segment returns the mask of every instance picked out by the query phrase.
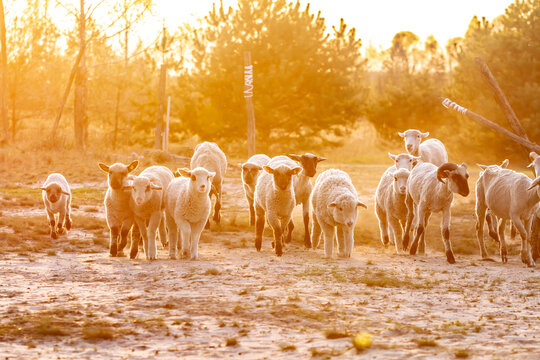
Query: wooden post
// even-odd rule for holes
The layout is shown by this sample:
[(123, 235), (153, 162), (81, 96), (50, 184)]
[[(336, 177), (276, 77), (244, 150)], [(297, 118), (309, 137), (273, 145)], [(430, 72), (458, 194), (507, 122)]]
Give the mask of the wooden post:
[(167, 101), (167, 106), (166, 119), (165, 130), (163, 133), (163, 151), (164, 151), (168, 152), (169, 138), (169, 129), (170, 109), (170, 104), (171, 98), (172, 97), (168, 96)]
[(7, 109), (7, 92), (8, 88), (7, 83), (7, 77), (8, 75), (7, 66), (6, 31), (5, 22), (4, 5), (2, 0), (0, 0), (0, 43), (1, 47), (0, 58), (1, 62), (0, 67), (1, 86), (0, 84), (1, 91), (0, 96), (0, 115), (3, 128), (3, 137), (2, 142), (8, 142), (8, 136), (9, 132), (8, 128)]
[(247, 124), (247, 132), (248, 154), (248, 158), (254, 155), (256, 151), (256, 141), (255, 134), (256, 132), (254, 111), (252, 99), (253, 95), (253, 66), (251, 63), (251, 55), (249, 51), (244, 53), (244, 97), (246, 102)]
[(154, 149), (162, 149), (163, 114), (164, 100), (166, 84), (166, 78), (167, 66), (164, 62), (161, 66), (160, 78), (158, 94), (158, 111), (156, 120), (155, 137), (155, 144)]

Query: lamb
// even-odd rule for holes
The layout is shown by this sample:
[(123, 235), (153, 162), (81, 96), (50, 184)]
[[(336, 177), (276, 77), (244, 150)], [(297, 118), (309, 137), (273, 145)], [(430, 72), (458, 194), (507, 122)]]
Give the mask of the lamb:
[(190, 170), (184, 169), (177, 169), (183, 177), (174, 178), (169, 184), (165, 196), (165, 201), (167, 228), (169, 232), (169, 257), (175, 260), (178, 237), (178, 231), (180, 230), (182, 243), (181, 248), (184, 256), (193, 260), (198, 260), (198, 245), (201, 234), (208, 220), (211, 209), (211, 203), (209, 195), (215, 173), (201, 167)]
[(109, 166), (102, 163), (98, 163), (99, 167), (108, 174), (108, 188), (104, 200), (107, 224), (110, 230), (110, 242), (109, 247), (111, 256), (115, 257), (119, 254), (123, 254), (123, 250), (127, 243), (127, 236), (133, 224), (133, 213), (129, 205), (131, 195), (130, 192), (124, 190), (124, 186), (128, 185), (127, 182), (129, 173), (136, 169), (138, 165), (138, 161), (134, 160), (128, 166), (121, 163), (116, 163)]
[[(135, 221), (143, 238), (144, 249), (147, 260), (152, 260), (156, 259), (156, 246), (155, 242), (156, 232), (159, 226), (159, 234), (163, 246), (166, 246), (166, 236), (164, 212), (165, 204), (163, 195), (174, 176), (171, 170), (163, 166), (151, 166), (142, 171), (138, 176), (130, 177), (131, 184), (123, 188), (131, 190), (130, 208), (132, 209)], [(130, 253), (130, 259), (135, 258), (137, 254), (139, 241), (132, 241)]]
[(263, 166), (264, 172), (260, 174), (256, 184), (254, 197), (256, 216), (256, 225), (255, 248), (260, 251), (262, 243), (262, 238), (265, 222), (265, 215), (269, 225), (273, 228), (275, 252), (277, 256), (282, 256), (282, 237), (285, 229), (291, 221), (292, 212), (295, 206), (295, 198), (292, 177), (302, 171), (301, 167), (295, 165), (289, 166), (286, 161), (294, 163), (289, 158), (282, 156), (272, 158), (267, 165)]
[(255, 187), (259, 176), (263, 166), (267, 164), (271, 158), (264, 154), (256, 154), (249, 158), (248, 161), (242, 164), (242, 180), (244, 191), (249, 207), (250, 212), (249, 217), (250, 224), (251, 226), (255, 225), (255, 219), (254, 196)]
[(406, 153), (402, 153), (397, 155), (394, 155), (390, 153), (388, 153), (389, 157), (395, 162), (394, 166), (391, 167), (387, 169), (387, 171), (391, 171), (402, 168), (406, 169), (410, 171), (412, 170), (412, 169), (418, 162), (421, 158), (420, 156), (414, 156)]
[(329, 169), (320, 174), (315, 183), (311, 197), (312, 213), (313, 222), (312, 231), (312, 243), (315, 250), (318, 246), (321, 234), (321, 228), (324, 235), (325, 256), (328, 258), (332, 257), (334, 241), (334, 234), (337, 229), (337, 238), (339, 253), (339, 257), (350, 257), (354, 243), (354, 236), (353, 232), (357, 217), (357, 206), (368, 207), (358, 199), (357, 193), (348, 174), (343, 171), (336, 169)]
[[(63, 225), (65, 220), (65, 228), (69, 231), (71, 228), (72, 222), (70, 214), (71, 214), (71, 192), (69, 184), (63, 175), (58, 173), (52, 173), (47, 178), (45, 182), (40, 189), (43, 190), (42, 194), (43, 202), (45, 206), (50, 226), (50, 237), (53, 239), (57, 239), (57, 234), (62, 234), (64, 231)], [(55, 214), (58, 213), (57, 231), (55, 229)]]
[(382, 243), (386, 247), (390, 241), (389, 238), (393, 237), (397, 254), (404, 245), (400, 243), (402, 236), (402, 229), (405, 228), (407, 217), (407, 207), (405, 202), (406, 198), (407, 181), (410, 174), (410, 170), (403, 168), (397, 169), (390, 167), (382, 176), (376, 191), (375, 198), (375, 212), (379, 222)]
[(420, 252), (423, 252), (425, 247), (424, 231), (427, 225), (432, 212), (443, 212), (442, 216), (441, 229), (447, 260), (451, 264), (455, 264), (455, 259), (451, 245), (450, 238), (451, 206), (453, 199), (453, 194), (457, 193), (464, 197), (468, 196), (469, 192), (467, 167), (464, 163), (459, 166), (453, 163), (446, 163), (438, 167), (431, 163), (423, 162), (414, 167), (409, 177), (407, 189), (407, 202), (408, 214), (403, 247), (407, 248), (409, 232), (412, 221), (414, 216), (416, 227), (413, 241), (410, 248), (410, 254), (415, 255), (420, 241)]
[[(197, 145), (193, 154), (190, 165), (192, 169), (199, 167), (205, 167), (208, 171), (216, 173), (213, 179), (213, 185), (217, 192), (213, 219), (218, 225), (220, 222), (220, 210), (222, 206), (222, 186), (227, 166), (227, 160), (225, 155), (221, 149), (219, 148), (217, 144), (209, 142), (204, 142)], [(206, 226), (209, 227), (209, 222)]]
[(521, 261), (531, 267), (535, 265), (528, 242), (529, 238), (528, 232), (534, 209), (539, 200), (539, 192), (529, 191), (534, 183), (530, 178), (523, 174), (494, 165), (490, 166), (479, 166), (484, 170), (477, 181), (476, 188), (477, 237), (482, 258), (488, 259), (483, 239), (483, 223), (487, 209), (499, 219), (499, 230), (500, 252), (502, 262), (507, 263), (507, 249), (504, 237), (504, 229), (507, 220), (511, 220), (521, 236)]
[[(298, 178), (294, 178), (294, 188), (296, 205), (302, 204), (304, 228), (304, 242), (305, 248), (311, 248), (311, 244), (309, 228), (310, 198), (312, 189), (311, 178), (315, 175), (317, 166), (318, 163), (327, 159), (308, 153), (303, 155), (289, 154), (288, 157), (293, 160), (299, 162), (303, 170), (299, 175)], [(287, 237), (288, 243), (291, 239), (294, 225), (291, 220)]]
[(406, 148), (408, 153), (415, 156), (420, 156), (422, 161), (431, 163), (437, 166), (441, 166), (443, 164), (448, 162), (448, 156), (445, 147), (442, 142), (437, 139), (430, 139), (420, 143), (423, 138), (429, 136), (429, 132), (423, 133), (417, 130), (410, 129), (402, 133), (403, 132), (399, 132), (398, 135), (404, 138)]
[(531, 161), (531, 163), (527, 166), (533, 168), (533, 173), (536, 177), (540, 176), (540, 155), (533, 151), (534, 152), (530, 152), (529, 157)]

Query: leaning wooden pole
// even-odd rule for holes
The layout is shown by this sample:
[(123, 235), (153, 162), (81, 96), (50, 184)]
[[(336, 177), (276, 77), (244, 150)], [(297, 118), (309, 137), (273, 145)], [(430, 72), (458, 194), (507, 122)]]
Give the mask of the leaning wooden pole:
[(471, 119), (500, 133), (508, 137), (514, 141), (526, 147), (531, 151), (540, 152), (540, 146), (534, 143), (529, 140), (515, 134), (505, 129), (480, 115), (473, 112), (459, 105), (447, 98), (441, 98), (441, 101), (444, 107), (450, 108), (466, 116)]
[(254, 111), (252, 99), (253, 95), (253, 66), (251, 63), (251, 55), (249, 51), (244, 53), (244, 97), (246, 102), (247, 124), (247, 132), (248, 154), (248, 158), (254, 155), (256, 151), (256, 139), (255, 134), (256, 132)]

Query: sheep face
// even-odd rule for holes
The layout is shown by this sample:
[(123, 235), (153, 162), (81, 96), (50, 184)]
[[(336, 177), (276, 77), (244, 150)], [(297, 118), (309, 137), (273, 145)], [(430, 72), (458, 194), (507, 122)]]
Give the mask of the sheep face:
[(309, 177), (313, 177), (316, 173), (316, 168), (318, 163), (327, 159), (309, 153), (305, 153), (307, 154), (301, 155), (289, 154), (288, 157), (300, 163), (305, 175)]
[(402, 133), (401, 132), (397, 133), (404, 139), (407, 152), (415, 156), (418, 156), (419, 150), (419, 146), (422, 139), (429, 136), (429, 132), (423, 133), (418, 130), (410, 129)]
[(367, 208), (367, 206), (351, 195), (347, 194), (339, 197), (333, 201), (327, 206), (329, 210), (332, 215), (333, 219), (336, 223), (341, 224), (347, 227), (352, 229), (356, 223), (358, 206), (362, 206)]
[(127, 165), (120, 163), (116, 163), (112, 165), (108, 166), (102, 163), (98, 164), (101, 169), (108, 174), (108, 183), (111, 188), (115, 190), (121, 190), (127, 183), (127, 178), (129, 173), (136, 169), (138, 165), (138, 161), (134, 160), (131, 164)]
[(211, 172), (202, 167), (198, 167), (190, 171), (186, 169), (177, 169), (182, 176), (190, 178), (190, 182), (189, 186), (197, 192), (201, 194), (206, 194), (207, 196), (211, 189), (213, 179), (216, 174), (215, 172)]
[(258, 177), (259, 173), (262, 169), (262, 167), (256, 164), (250, 163), (244, 163), (242, 166), (242, 178), (244, 183), (249, 185), (254, 186)]
[(395, 163), (396, 168), (399, 169), (403, 168), (408, 170), (411, 171), (412, 169), (417, 163), (420, 158), (419, 156), (414, 156), (409, 154), (403, 153), (398, 155), (394, 155), (390, 153), (388, 153), (389, 156)]
[(451, 163), (445, 163), (438, 168), (437, 175), (438, 180), (445, 183), (444, 178), (447, 178), (447, 182), (449, 187), (449, 190), (462, 196), (468, 196), (469, 192), (468, 180), (469, 176), (467, 171), (467, 167), (465, 163), (462, 163), (459, 167), (455, 164)]
[(46, 196), (48, 200), (52, 203), (56, 203), (61, 197), (64, 193), (64, 195), (69, 195), (69, 193), (63, 191), (60, 185), (56, 183), (53, 183), (49, 184), (45, 187), (41, 187), (40, 189), (46, 192)]
[(267, 172), (273, 176), (274, 183), (276, 187), (280, 190), (286, 190), (292, 187), (292, 176), (297, 175), (302, 171), (302, 167), (297, 167), (292, 169), (285, 165), (280, 165), (275, 168), (271, 168), (270, 166), (264, 166), (263, 169)]
[(538, 194), (540, 197), (540, 176), (538, 176), (531, 184), (531, 186), (527, 189), (529, 190), (533, 190), (531, 189), (537, 188)]
[(134, 177), (132, 180), (131, 185), (123, 188), (126, 189), (130, 189), (133, 200), (137, 206), (142, 205), (151, 199), (153, 191), (151, 190), (162, 190), (162, 187), (158, 184), (145, 177)]
[(533, 151), (529, 155), (531, 162), (528, 166), (533, 168), (533, 172), (536, 177), (540, 176), (540, 155)]
[(394, 173), (394, 183), (393, 181), (394, 192), (400, 195), (404, 195), (406, 194), (407, 184), (408, 178), (410, 174), (409, 170), (405, 169), (401, 168), (403, 169), (400, 169)]

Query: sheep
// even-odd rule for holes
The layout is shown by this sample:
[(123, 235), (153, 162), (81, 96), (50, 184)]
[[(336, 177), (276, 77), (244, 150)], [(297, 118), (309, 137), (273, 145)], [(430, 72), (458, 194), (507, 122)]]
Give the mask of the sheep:
[[(540, 206), (538, 203), (533, 211), (533, 214), (531, 218), (529, 229), (530, 243), (532, 247), (532, 256), (535, 261), (540, 255)], [(530, 191), (537, 187), (540, 183), (540, 176), (538, 176), (531, 184), (528, 190)], [(540, 187), (536, 188), (539, 197), (540, 199)]]
[(410, 171), (412, 170), (412, 169), (418, 162), (421, 158), (420, 156), (414, 156), (406, 153), (402, 153), (397, 155), (394, 155), (390, 153), (388, 153), (389, 157), (395, 162), (394, 166), (389, 167), (386, 171), (392, 171), (396, 169), (404, 168)]
[(137, 168), (139, 162), (135, 160), (128, 165), (117, 163), (109, 166), (102, 163), (98, 163), (99, 168), (108, 174), (108, 188), (104, 199), (106, 218), (108, 226), (110, 230), (110, 245), (109, 243), (110, 256), (114, 257), (123, 254), (123, 250), (127, 242), (127, 236), (133, 224), (133, 213), (129, 205), (131, 196), (130, 192), (124, 190), (124, 186), (128, 185), (128, 174)]
[(407, 221), (403, 245), (405, 249), (407, 248), (410, 227), (414, 216), (416, 228), (413, 241), (410, 248), (410, 254), (415, 255), (420, 241), (420, 252), (424, 251), (425, 246), (424, 231), (427, 226), (431, 213), (443, 211), (442, 218), (441, 229), (447, 260), (449, 264), (455, 264), (455, 258), (451, 247), (450, 236), (451, 206), (453, 199), (453, 194), (456, 193), (464, 197), (469, 195), (468, 174), (465, 162), (459, 166), (453, 163), (446, 163), (438, 167), (431, 163), (422, 162), (414, 167), (409, 177), (407, 189), (407, 199), (406, 199), (408, 211)]
[[(131, 189), (130, 207), (133, 211), (135, 223), (136, 223), (142, 236), (146, 258), (150, 260), (156, 259), (156, 246), (155, 242), (156, 232), (159, 226), (159, 234), (163, 246), (166, 246), (166, 236), (164, 212), (165, 204), (163, 198), (164, 193), (174, 176), (171, 170), (163, 166), (151, 166), (142, 171), (138, 176), (130, 177), (131, 184), (123, 189)], [(130, 252), (130, 258), (135, 258), (137, 254), (139, 241), (132, 241)]]
[[(296, 205), (302, 204), (304, 228), (304, 242), (305, 248), (311, 248), (311, 244), (309, 228), (310, 198), (312, 188), (311, 179), (316, 173), (317, 164), (327, 159), (322, 157), (307, 153), (303, 155), (290, 154), (286, 155), (291, 159), (299, 162), (303, 170), (299, 175), (298, 178), (294, 178), (294, 188)], [(290, 242), (294, 225), (291, 220), (287, 237), (287, 242)]]
[(182, 177), (174, 178), (170, 183), (166, 191), (165, 198), (165, 203), (167, 227), (169, 234), (169, 258), (175, 259), (176, 255), (178, 236), (180, 230), (181, 248), (184, 256), (193, 260), (198, 260), (198, 245), (201, 234), (208, 220), (211, 209), (211, 203), (209, 193), (216, 173), (200, 167), (191, 170), (185, 169), (177, 169)]
[(420, 143), (422, 138), (429, 136), (429, 132), (423, 133), (417, 130), (411, 129), (397, 133), (404, 139), (407, 152), (415, 156), (420, 156), (422, 161), (431, 163), (437, 166), (441, 166), (443, 164), (448, 162), (448, 156), (445, 147), (442, 142), (437, 139), (430, 139)]
[(476, 188), (476, 199), (477, 237), (482, 258), (488, 259), (483, 239), (483, 222), (488, 208), (495, 217), (499, 218), (499, 235), (501, 262), (507, 263), (507, 249), (504, 237), (504, 230), (506, 221), (511, 220), (521, 236), (521, 261), (531, 267), (535, 265), (528, 242), (529, 238), (528, 231), (535, 207), (539, 201), (540, 193), (528, 190), (535, 186), (534, 182), (526, 175), (494, 165), (490, 166), (478, 165), (484, 170), (477, 181)]
[(339, 257), (350, 257), (354, 243), (354, 236), (353, 232), (357, 217), (357, 211), (358, 205), (367, 208), (365, 204), (358, 200), (357, 192), (352, 183), (351, 179), (348, 174), (341, 170), (335, 169), (330, 169), (321, 173), (316, 180), (311, 196), (312, 214), (313, 221), (311, 239), (314, 250), (318, 247), (322, 230), (324, 237), (325, 257), (332, 258), (334, 239), (334, 234), (337, 229), (337, 238), (339, 253)]
[(265, 215), (269, 225), (273, 228), (275, 252), (277, 256), (282, 256), (282, 237), (285, 229), (291, 221), (292, 212), (295, 206), (295, 200), (292, 177), (302, 171), (301, 167), (295, 165), (289, 166), (287, 162), (295, 163), (285, 156), (273, 157), (270, 162), (262, 168), (265, 171), (260, 174), (255, 187), (254, 199), (256, 215), (256, 227), (255, 246), (257, 251), (260, 251), (262, 243), (262, 238), (265, 222)]
[(531, 161), (531, 162), (528, 166), (528, 167), (532, 167), (534, 176), (538, 177), (539, 175), (540, 177), (540, 155), (533, 151), (534, 152), (530, 152), (529, 157)]
[(242, 166), (242, 180), (245, 196), (248, 203), (250, 212), (249, 216), (250, 226), (256, 225), (255, 224), (254, 192), (257, 180), (259, 176), (263, 166), (267, 164), (271, 158), (264, 154), (256, 154), (249, 158)]
[[(52, 173), (47, 178), (44, 184), (40, 188), (42, 191), (42, 197), (50, 226), (50, 237), (53, 239), (57, 239), (57, 234), (62, 234), (64, 231), (63, 225), (65, 220), (65, 228), (69, 231), (71, 228), (72, 222), (70, 214), (71, 214), (71, 192), (69, 184), (63, 175), (58, 173)], [(55, 214), (58, 213), (57, 231), (55, 229)]]
[[(197, 145), (192, 156), (190, 166), (193, 170), (197, 167), (205, 167), (208, 171), (216, 173), (213, 179), (213, 185), (217, 192), (213, 219), (218, 225), (220, 222), (220, 210), (222, 206), (222, 186), (227, 168), (227, 160), (225, 155), (221, 149), (219, 148), (217, 144), (209, 142), (204, 142)], [(205, 226), (209, 228), (209, 223)]]
[(402, 229), (405, 228), (407, 217), (407, 207), (405, 202), (406, 196), (407, 181), (410, 174), (409, 170), (405, 168), (396, 169), (393, 165), (382, 176), (375, 194), (375, 212), (379, 222), (382, 243), (386, 247), (390, 241), (389, 236), (394, 238), (396, 253), (403, 249), (403, 245), (400, 241), (402, 237)]

